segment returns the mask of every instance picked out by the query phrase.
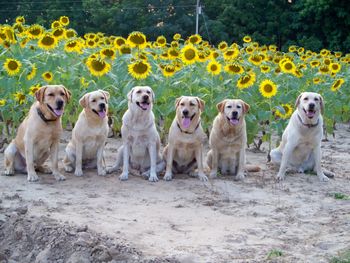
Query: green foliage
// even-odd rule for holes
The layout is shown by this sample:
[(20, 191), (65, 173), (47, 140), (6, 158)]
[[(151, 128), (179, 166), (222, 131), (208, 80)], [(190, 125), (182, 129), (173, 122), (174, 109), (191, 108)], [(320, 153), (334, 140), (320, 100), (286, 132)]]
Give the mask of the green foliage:
[(267, 258), (269, 260), (274, 259), (274, 258), (283, 256), (283, 252), (281, 250), (277, 249), (273, 249), (268, 253)]
[(346, 250), (348, 251), (345, 251), (341, 253), (337, 256), (332, 258), (330, 261), (330, 263), (350, 263), (350, 250)]

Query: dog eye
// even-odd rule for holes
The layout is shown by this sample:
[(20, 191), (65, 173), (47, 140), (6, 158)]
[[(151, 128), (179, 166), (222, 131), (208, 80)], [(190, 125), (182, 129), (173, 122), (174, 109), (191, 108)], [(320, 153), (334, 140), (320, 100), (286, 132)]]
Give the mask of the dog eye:
[(62, 92), (61, 91), (60, 95), (63, 96), (66, 94)]
[(304, 101), (307, 101), (308, 99), (308, 97), (306, 97), (305, 96)]
[(230, 105), (228, 105), (227, 108), (231, 109), (233, 107)]
[(240, 109), (242, 107), (239, 105), (237, 105), (237, 108)]
[(317, 98), (313, 99), (316, 101), (319, 101), (319, 99)]
[(152, 92), (148, 91), (145, 93), (149, 94)]
[(55, 95), (53, 93), (49, 93), (48, 96), (52, 96), (51, 97)]
[(190, 103), (190, 106), (195, 106), (195, 104), (194, 103)]
[(184, 103), (180, 103), (181, 107), (182, 106), (186, 105)]
[(103, 100), (104, 100), (104, 97), (99, 98)]
[(139, 90), (135, 93), (139, 94), (143, 91)]
[(96, 99), (93, 99), (92, 102), (96, 102)]

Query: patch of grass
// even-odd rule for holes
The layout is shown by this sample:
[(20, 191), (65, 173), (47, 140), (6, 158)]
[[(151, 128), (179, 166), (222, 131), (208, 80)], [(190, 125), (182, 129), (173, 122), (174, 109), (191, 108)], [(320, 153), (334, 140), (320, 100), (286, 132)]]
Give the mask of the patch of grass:
[(339, 192), (336, 192), (332, 193), (329, 195), (336, 199), (343, 200), (350, 200), (350, 196), (346, 194)]
[(350, 263), (350, 249), (346, 251), (339, 254), (339, 256), (335, 257), (333, 257), (330, 261), (330, 263)]
[(269, 252), (267, 256), (267, 259), (272, 259), (276, 257), (280, 257), (283, 256), (283, 252), (281, 250), (277, 249), (273, 249), (270, 251)]

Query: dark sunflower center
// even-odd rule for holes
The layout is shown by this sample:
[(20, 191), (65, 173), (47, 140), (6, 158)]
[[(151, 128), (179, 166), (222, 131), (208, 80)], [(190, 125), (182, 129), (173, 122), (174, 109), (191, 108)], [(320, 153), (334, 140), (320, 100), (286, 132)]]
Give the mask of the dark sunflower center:
[(142, 35), (136, 34), (134, 36), (133, 34), (130, 38), (130, 41), (133, 43), (137, 45), (141, 45), (145, 43), (145, 40)]
[(64, 32), (63, 29), (56, 29), (53, 33), (53, 34), (55, 37), (59, 37), (63, 35)]
[(188, 60), (193, 60), (195, 58), (196, 54), (194, 50), (192, 49), (187, 49), (184, 54), (184, 57)]
[(96, 60), (92, 60), (91, 65), (92, 67), (95, 71), (100, 72), (104, 70), (106, 66), (105, 62), (104, 61)]
[(77, 46), (77, 42), (73, 41), (74, 42), (69, 42), (67, 45), (68, 47), (73, 48)]
[(15, 61), (11, 61), (8, 63), (8, 67), (10, 70), (14, 70), (18, 69), (19, 66), (17, 62)]
[(102, 53), (106, 56), (109, 57), (113, 57), (114, 55), (114, 51), (110, 49), (106, 49), (105, 51), (104, 49)]
[(124, 44), (125, 44), (125, 40), (121, 39), (117, 39), (116, 42), (117, 45), (120, 46)]
[(175, 50), (170, 50), (169, 53), (171, 56), (177, 57), (179, 55), (177, 51)]
[(139, 62), (135, 64), (133, 68), (133, 71), (138, 74), (143, 74), (147, 72), (148, 68), (149, 67), (145, 64), (141, 62)]
[(125, 46), (121, 48), (120, 51), (122, 54), (130, 54), (131, 53), (131, 49), (128, 47)]
[(43, 41), (41, 41), (43, 45), (48, 46), (52, 46), (54, 43), (55, 42), (53, 37), (47, 36), (46, 36), (41, 40)]
[(38, 28), (34, 28), (36, 29), (32, 29), (28, 32), (32, 35), (37, 36), (41, 34), (41, 30)]
[(211, 65), (211, 69), (210, 67), (211, 71), (216, 71), (218, 69), (217, 65), (216, 66), (215, 64)]
[(269, 84), (266, 84), (264, 87), (264, 91), (267, 93), (271, 93), (273, 91), (273, 87)]
[(243, 84), (245, 84), (249, 82), (250, 78), (249, 74), (248, 76), (245, 76), (240, 79), (240, 83)]
[(284, 64), (284, 68), (287, 70), (291, 70), (293, 68), (291, 63), (288, 62)]

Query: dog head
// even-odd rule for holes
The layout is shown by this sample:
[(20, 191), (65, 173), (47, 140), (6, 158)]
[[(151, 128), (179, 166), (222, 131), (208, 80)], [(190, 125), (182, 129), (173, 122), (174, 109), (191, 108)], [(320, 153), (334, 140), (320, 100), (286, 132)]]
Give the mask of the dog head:
[(319, 115), (323, 113), (324, 109), (324, 104), (322, 96), (320, 94), (312, 92), (302, 92), (298, 97), (296, 101), (295, 107), (297, 108), (300, 115), (307, 118), (308, 119), (316, 119), (320, 116)]
[(79, 102), (82, 107), (88, 112), (90, 111), (92, 113), (102, 119), (103, 119), (107, 116), (108, 110), (108, 101), (110, 97), (110, 96), (109, 92), (102, 90), (97, 90), (99, 91), (94, 91), (86, 94), (81, 98)]
[(189, 128), (193, 122), (196, 126), (199, 118), (204, 109), (205, 103), (203, 100), (197, 97), (187, 96), (183, 96), (181, 97), (176, 99), (175, 105), (176, 107), (176, 117), (179, 124), (185, 129)]
[(155, 96), (153, 90), (148, 86), (136, 86), (127, 94), (129, 105), (129, 109), (134, 110), (148, 111), (153, 109), (152, 108)]
[(234, 126), (239, 124), (242, 123), (244, 116), (248, 111), (250, 107), (247, 103), (242, 100), (238, 99), (226, 99), (217, 104), (217, 108), (220, 113), (224, 115), (225, 119), (230, 123), (230, 125)]
[(63, 114), (64, 110), (65, 104), (69, 102), (71, 96), (71, 92), (62, 85), (47, 85), (42, 87), (35, 93), (35, 95), (37, 100), (41, 104), (42, 104), (46, 105), (50, 113), (56, 117), (60, 117)]

